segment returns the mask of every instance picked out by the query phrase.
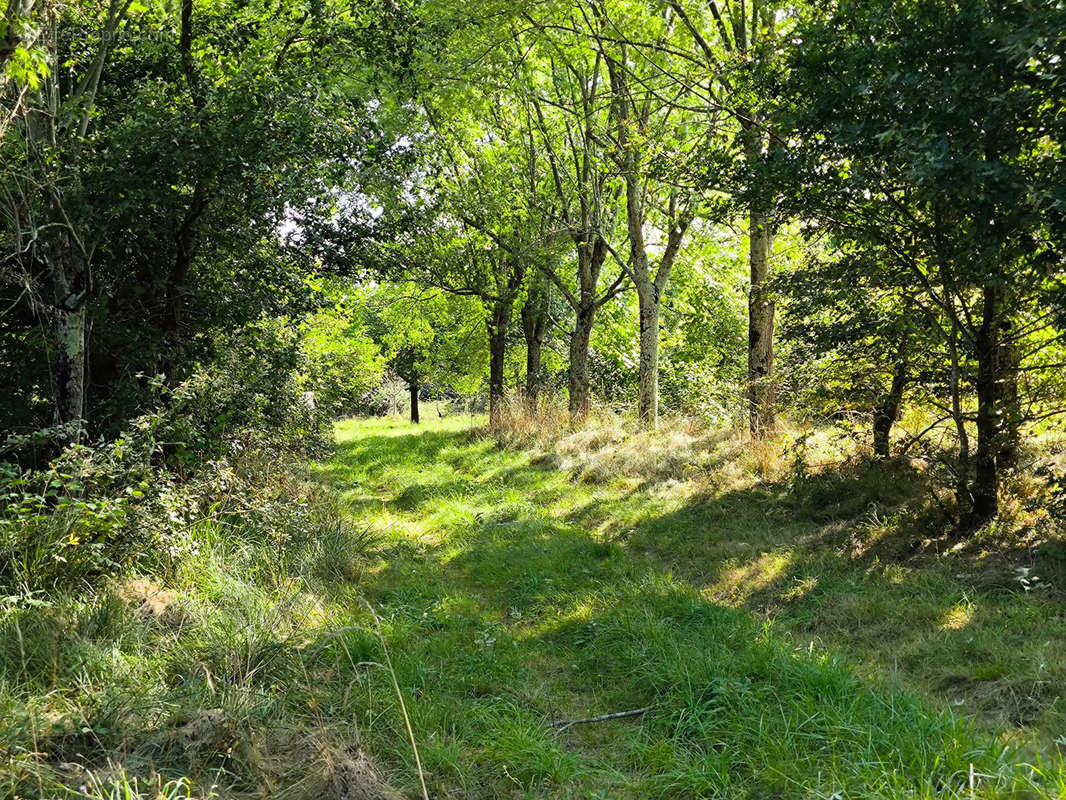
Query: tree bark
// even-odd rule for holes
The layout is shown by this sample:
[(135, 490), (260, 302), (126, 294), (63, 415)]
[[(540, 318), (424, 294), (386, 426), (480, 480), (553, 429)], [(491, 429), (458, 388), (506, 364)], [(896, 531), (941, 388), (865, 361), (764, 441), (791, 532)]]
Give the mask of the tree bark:
[[(85, 252), (69, 227), (62, 225), (49, 230), (39, 241), (41, 259), (46, 266), (52, 294), (52, 334), (56, 346), (54, 388), (56, 421), (65, 424), (85, 422), (86, 415), (87, 313), (90, 288), (90, 273)], [(61, 218), (65, 212), (57, 199), (50, 210), (52, 218)], [(74, 438), (79, 435), (82, 426), (78, 425)]]
[(898, 420), (904, 392), (907, 381), (907, 358), (901, 353), (895, 363), (890, 386), (888, 392), (883, 395), (874, 410), (873, 430), (874, 448), (874, 455), (879, 458), (888, 458), (890, 454), (891, 431), (894, 424)]
[(57, 352), (55, 370), (56, 414), (60, 423), (77, 423), (85, 419), (86, 356), (86, 328), (87, 312), (83, 302), (75, 310), (58, 310), (56, 322)]
[(587, 419), (590, 409), (590, 398), (588, 368), (589, 345), (596, 309), (594, 302), (577, 308), (574, 329), (570, 339), (569, 392), (569, 414), (572, 423), (579, 423)]
[(994, 287), (984, 287), (983, 292), (983, 317), (975, 342), (975, 353), (978, 364), (976, 386), (977, 402), (977, 444), (974, 458), (973, 509), (974, 523), (980, 524), (993, 518), (998, 513), (999, 461), (1003, 426), (1002, 411), (999, 405), (1000, 396), (999, 307), (999, 290)]
[(657, 425), (658, 409), (659, 339), (660, 317), (660, 299), (657, 287), (653, 284), (642, 289), (638, 286), (639, 320), (639, 352), (638, 415), (641, 426), (652, 430)]
[(420, 423), (419, 414), (419, 385), (415, 382), (411, 382), (409, 386), (410, 394), (410, 419), (411, 423), (416, 424)]
[(1004, 326), (999, 346), (999, 356), (998, 405), (1002, 413), (1002, 431), (997, 461), (1000, 470), (1010, 470), (1017, 466), (1020, 434), (1019, 427), (1022, 415), (1018, 388), (1019, 372), (1019, 349), (1017, 343), (1011, 336), (1010, 326)]
[(572, 424), (580, 424), (587, 419), (590, 409), (590, 396), (588, 366), (590, 339), (597, 309), (610, 295), (609, 291), (603, 298), (598, 297), (597, 288), (600, 274), (608, 252), (606, 243), (602, 237), (595, 235), (574, 237), (577, 251), (579, 292), (577, 298), (569, 297), (575, 312), (575, 326), (570, 338), (569, 393), (569, 416)]
[(759, 436), (773, 428), (775, 421), (774, 346), (775, 306), (768, 287), (769, 271), (769, 255), (772, 245), (769, 215), (752, 207), (749, 218), (749, 251), (750, 273), (748, 365), (748, 388), (750, 412), (749, 425), (752, 436)]
[(511, 301), (498, 300), (493, 304), (493, 308), (488, 324), (490, 365), (489, 388), (489, 419), (490, 427), (495, 428), (502, 422), (503, 410), (505, 399), (505, 376), (504, 372), (506, 352), (506, 341), (511, 315)]
[(547, 298), (542, 286), (535, 284), (530, 290), (521, 312), (523, 332), (526, 348), (526, 373), (524, 393), (528, 409), (531, 413), (536, 411), (542, 379), (542, 353), (545, 337), (547, 318), (546, 308)]
[(959, 443), (955, 478), (956, 482), (956, 501), (964, 514), (969, 511), (972, 505), (972, 498), (969, 487), (970, 442), (961, 406), (961, 368), (958, 349), (959, 329), (957, 313), (953, 302), (948, 306), (951, 317), (951, 327), (948, 348), (950, 363), (949, 385), (952, 407), (952, 417), (956, 427)]
[(203, 184), (197, 182), (190, 204), (175, 236), (175, 254), (173, 263), (167, 276), (163, 292), (163, 313), (160, 327), (167, 332), (175, 332), (180, 328), (183, 304), (182, 292), (191, 270), (197, 249), (201, 217), (208, 206), (208, 196)]

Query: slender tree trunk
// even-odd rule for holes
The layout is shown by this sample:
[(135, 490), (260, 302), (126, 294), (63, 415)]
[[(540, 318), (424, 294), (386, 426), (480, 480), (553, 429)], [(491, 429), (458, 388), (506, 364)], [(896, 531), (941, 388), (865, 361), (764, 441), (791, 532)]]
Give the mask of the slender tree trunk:
[(768, 215), (753, 208), (750, 213), (749, 250), (750, 274), (748, 368), (748, 385), (750, 412), (749, 426), (752, 436), (760, 436), (773, 427), (775, 422), (774, 349), (775, 305), (768, 288), (769, 270), (769, 256), (772, 245), (772, 235)]
[[(54, 387), (56, 420), (61, 423), (74, 423), (84, 421), (86, 416), (87, 316), (89, 288), (89, 270), (83, 252), (69, 229), (63, 225), (48, 232), (47, 238), (42, 237), (41, 253), (48, 268), (48, 276), (53, 300), (52, 333), (56, 348)], [(64, 212), (58, 202), (52, 212), (54, 218), (61, 218)], [(75, 439), (80, 433), (80, 425), (75, 432)]]
[(577, 248), (579, 294), (575, 306), (575, 324), (570, 340), (569, 391), (569, 413), (571, 424), (581, 424), (587, 419), (590, 409), (590, 392), (588, 372), (588, 363), (591, 334), (598, 306), (597, 287), (600, 273), (608, 252), (606, 244), (602, 237), (596, 235), (575, 240)]
[(950, 374), (949, 383), (952, 406), (952, 415), (956, 428), (959, 441), (956, 471), (956, 499), (960, 509), (964, 514), (971, 509), (973, 500), (969, 488), (970, 442), (961, 406), (961, 370), (958, 349), (958, 321), (953, 303), (950, 309), (951, 317), (951, 328), (948, 346), (950, 365)]
[(506, 351), (507, 323), (496, 321), (494, 313), (494, 320), (489, 326), (490, 375), (489, 380), (489, 418), (490, 426), (495, 428), (501, 423), (502, 419), (505, 394), (505, 376), (504, 372)]
[(182, 292), (191, 270), (197, 248), (201, 220), (208, 203), (206, 190), (199, 182), (195, 188), (189, 207), (175, 236), (175, 254), (173, 263), (167, 276), (163, 291), (163, 311), (160, 327), (167, 332), (177, 331), (181, 324), (183, 299)]
[(535, 335), (526, 339), (527, 349), (525, 392), (527, 404), (530, 412), (535, 412), (538, 406), (540, 388), (542, 380), (541, 374), (542, 370), (542, 357), (543, 341)]
[(521, 311), (523, 332), (526, 348), (526, 362), (525, 397), (528, 408), (531, 413), (536, 411), (542, 379), (542, 353), (547, 314), (546, 304), (547, 298), (542, 286), (533, 286)]
[(588, 361), (590, 340), (595, 314), (595, 302), (588, 302), (577, 309), (574, 328), (570, 341), (569, 390), (569, 413), (572, 424), (583, 422), (588, 416), (590, 409), (590, 396), (588, 370)]
[(1009, 326), (1005, 331), (999, 346), (999, 390), (998, 405), (1002, 413), (1002, 430), (1000, 446), (997, 458), (998, 465), (1001, 470), (1010, 470), (1017, 466), (1020, 434), (1019, 429), (1022, 413), (1020, 404), (1018, 384), (1019, 376), (1019, 350), (1017, 342), (1011, 338)]
[(419, 414), (419, 387), (417, 382), (412, 381), (409, 386), (410, 394), (410, 421), (414, 424), (420, 423)]
[(873, 429), (874, 451), (875, 456), (879, 458), (888, 458), (890, 454), (891, 429), (898, 419), (907, 380), (907, 360), (901, 353), (894, 366), (891, 382), (888, 392), (882, 396), (874, 411)]
[(999, 468), (998, 459), (1000, 452), (1002, 428), (1002, 413), (998, 402), (1000, 398), (1000, 359), (998, 335), (999, 296), (995, 287), (985, 287), (983, 291), (983, 317), (975, 342), (976, 355), (978, 366), (976, 385), (977, 402), (977, 443), (974, 460), (973, 507), (974, 522), (979, 524), (991, 519), (998, 513)]
[(639, 335), (639, 351), (638, 415), (641, 426), (648, 429), (653, 429), (657, 426), (658, 410), (658, 398), (660, 299), (656, 288), (653, 284), (642, 289), (638, 287), (639, 315), (640, 328)]
[(56, 327), (57, 349), (55, 372), (56, 411), (58, 421), (62, 423), (72, 423), (85, 419), (86, 359), (86, 325), (87, 315), (85, 305), (80, 303), (76, 310), (57, 312)]
[(497, 427), (503, 418), (504, 384), (506, 379), (503, 370), (507, 352), (507, 331), (511, 326), (511, 316), (514, 300), (509, 297), (496, 299), (492, 305), (487, 324), (488, 330), (488, 422), (490, 427)]
[(542, 360), (543, 342), (542, 327), (539, 321), (528, 327), (524, 324), (526, 348), (526, 373), (524, 390), (528, 408), (530, 412), (535, 412), (538, 405), (540, 390), (543, 381), (542, 372)]

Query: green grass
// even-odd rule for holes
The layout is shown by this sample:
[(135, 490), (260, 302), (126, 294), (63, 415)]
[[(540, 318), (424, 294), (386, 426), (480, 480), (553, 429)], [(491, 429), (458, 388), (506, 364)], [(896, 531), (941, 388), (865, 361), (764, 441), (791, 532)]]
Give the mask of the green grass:
[[(404, 796), (419, 797), (418, 774), (387, 662), (403, 693), (431, 796), (442, 798), (809, 798), (1058, 797), (1066, 792), (1061, 753), (1065, 626), (1053, 563), (1032, 562), (1052, 588), (1026, 593), (1009, 566), (994, 569), (971, 553), (887, 560), (909, 529), (869, 500), (909, 491), (902, 477), (858, 473), (797, 483), (713, 485), (634, 475), (618, 469), (586, 470), (580, 480), (539, 451), (505, 447), (466, 430), (469, 420), (447, 419), (417, 428), (394, 420), (340, 422), (337, 455), (315, 471), (342, 494), (345, 514), (313, 541), (291, 551), (243, 541), (205, 524), (195, 531), (200, 551), (164, 581), (177, 594), (172, 611), (146, 616), (110, 590), (43, 609), (21, 609), (0, 621), (0, 796), (74, 797), (82, 785), (95, 798), (275, 797), (340, 800), (335, 781), (367, 752)], [(556, 729), (550, 723), (651, 706), (643, 715)]]
[[(1046, 741), (1060, 717), (1054, 708), (1063, 664), (1061, 611), (1054, 603), (1013, 591), (977, 590), (935, 564), (909, 569), (852, 559), (824, 543), (825, 527), (806, 515), (781, 516), (788, 506), (768, 488), (701, 498), (623, 477), (601, 483), (575, 482), (568, 473), (531, 465), (531, 454), (467, 435), (457, 420), (415, 430), (401, 424), (348, 422), (339, 425), (339, 457), (322, 469), (384, 541), (381, 561), (364, 583), (365, 594), (383, 613), (401, 682), (412, 690), (418, 729), (431, 743), (431, 781), (441, 794), (460, 785), (465, 796), (671, 796), (676, 797), (967, 796), (971, 762), (980, 796), (1010, 796), (1029, 780), (1001, 739), (967, 719), (970, 701), (988, 716), (1018, 712), (1010, 682), (1042, 670), (1044, 683), (1021, 687), (1048, 706), (1029, 718), (1021, 739)], [(545, 723), (647, 706), (656, 708), (639, 719), (583, 725), (554, 736)], [(1043, 791), (1055, 797), (1064, 787), (1057, 775)], [(1044, 758), (1058, 764), (1058, 752), (1046, 748)]]

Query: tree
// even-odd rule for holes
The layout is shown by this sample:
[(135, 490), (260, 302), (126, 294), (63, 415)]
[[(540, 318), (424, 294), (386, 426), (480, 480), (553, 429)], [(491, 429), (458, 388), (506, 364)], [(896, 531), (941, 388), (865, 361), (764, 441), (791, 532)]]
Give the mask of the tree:
[[(784, 88), (788, 102), (788, 136), (794, 144), (789, 170), (805, 183), (807, 207), (842, 239), (893, 254), (889, 266), (907, 276), (898, 286), (935, 329), (948, 360), (950, 405), (947, 411), (957, 427), (956, 495), (967, 526), (982, 523), (997, 514), (1000, 470), (1008, 462), (1024, 415), (1016, 390), (1020, 371), (1042, 371), (1041, 361), (1059, 335), (1046, 335), (1053, 318), (1044, 310), (1050, 291), (1061, 282), (1062, 181), (1062, 51), (1065, 9), (1052, 6), (968, 0), (952, 4), (882, 0), (874, 4), (846, 2), (803, 31), (804, 47), (795, 53)], [(962, 394), (969, 384), (977, 407), (971, 414)], [(970, 449), (970, 424), (976, 429), (976, 449)]]
[(351, 301), (354, 316), (380, 349), (389, 369), (407, 383), (410, 399), (410, 417), (413, 424), (420, 421), (419, 400), (425, 389), (449, 387), (469, 393), (484, 387), (483, 375), (486, 353), (479, 345), (484, 341), (478, 322), (482, 312), (477, 300), (411, 283), (375, 285), (356, 290)]
[(550, 285), (541, 270), (534, 270), (529, 277), (526, 292), (526, 297), (521, 310), (521, 320), (526, 349), (526, 373), (524, 392), (528, 410), (532, 413), (537, 410), (540, 393), (544, 380), (542, 354), (544, 345), (550, 330), (549, 323)]
[[(330, 73), (343, 44), (354, 50), (359, 18), (342, 1), (307, 12), (296, 7), (277, 14), (268, 3), (248, 3), (237, 10), (211, 1), (179, 4), (65, 4), (50, 11), (40, 45), (51, 63), (65, 65), (31, 92), (4, 139), (5, 284), (20, 288), (15, 302), (51, 322), (56, 417), (63, 422), (84, 419), (116, 394), (114, 382), (164, 370), (178, 381), (183, 365), (201, 360), (212, 338), (202, 334), (207, 321), (231, 327), (300, 297), (299, 253), (279, 254), (278, 225), (289, 208), (301, 205), (337, 172), (336, 155), (360, 153), (363, 132), (336, 124), (360, 104), (357, 96), (318, 91), (335, 79)], [(197, 320), (184, 319), (194, 302)]]
[[(657, 425), (660, 323), (661, 303), (685, 235), (697, 209), (699, 191), (684, 179), (691, 156), (686, 153), (694, 126), (691, 111), (664, 97), (677, 77), (677, 66), (663, 63), (663, 43), (671, 38), (672, 28), (668, 13), (643, 58), (636, 62), (629, 55), (630, 45), (615, 39), (622, 25), (615, 19), (610, 20), (612, 42), (600, 35), (596, 41), (608, 67), (615, 120), (611, 136), (613, 158), (624, 182), (629, 263), (624, 265), (637, 291), (639, 310), (639, 366), (638, 417), (642, 425), (651, 429)], [(649, 253), (648, 228), (656, 216), (662, 229), (661, 253), (653, 270)], [(716, 126), (711, 122), (704, 133), (696, 137), (700, 144), (712, 141)], [(662, 75), (670, 75), (674, 69), (664, 92)], [(650, 60), (652, 67), (637, 68)]]
[(901, 414), (906, 390), (922, 380), (927, 392), (942, 396), (947, 377), (939, 352), (930, 352), (928, 344), (935, 331), (901, 286), (899, 270), (892, 268), (892, 254), (837, 242), (827, 251), (813, 250), (801, 268), (779, 277), (778, 283), (788, 301), (788, 315), (781, 334), (797, 349), (795, 373), (806, 380), (811, 388), (798, 396), (806, 408), (828, 399), (834, 404), (828, 411), (835, 413), (843, 399), (846, 410), (857, 409), (870, 412), (874, 456), (890, 457), (892, 431)]
[(600, 277), (613, 249), (610, 243), (619, 222), (618, 205), (621, 187), (613, 171), (604, 134), (616, 124), (617, 105), (611, 101), (609, 79), (603, 54), (588, 45), (588, 35), (571, 17), (569, 27), (561, 28), (552, 21), (527, 18), (534, 31), (528, 58), (535, 58), (541, 70), (533, 75), (525, 92), (531, 127), (548, 166), (554, 198), (547, 210), (554, 230), (569, 238), (575, 250), (573, 279), (551, 268), (547, 273), (573, 311), (575, 317), (569, 345), (569, 411), (572, 422), (581, 422), (590, 411), (588, 362), (590, 339), (597, 311), (627, 288), (628, 276), (625, 268), (620, 268), (617, 278), (602, 288)]
[(705, 92), (712, 107), (726, 111), (735, 121), (737, 146), (743, 162), (735, 192), (747, 207), (750, 276), (748, 340), (748, 378), (749, 428), (754, 436), (773, 428), (775, 417), (774, 349), (775, 303), (770, 289), (771, 261), (775, 227), (780, 223), (773, 212), (778, 193), (766, 176), (766, 165), (776, 141), (770, 103), (761, 89), (760, 74), (780, 60), (784, 31), (796, 11), (775, 3), (725, 3), (723, 7), (713, 0), (697, 10), (680, 0), (670, 0), (670, 5), (688, 30), (710, 73)]

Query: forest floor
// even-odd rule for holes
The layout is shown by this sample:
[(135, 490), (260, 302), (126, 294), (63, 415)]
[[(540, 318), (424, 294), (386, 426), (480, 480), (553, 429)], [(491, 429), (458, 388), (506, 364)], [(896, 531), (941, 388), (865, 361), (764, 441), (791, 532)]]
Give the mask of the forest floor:
[[(338, 453), (319, 473), (343, 491), (350, 510), (376, 541), (374, 556), (358, 579), (359, 591), (376, 610), (407, 707), (432, 797), (991, 797), (1058, 796), (1066, 787), (1061, 758), (1066, 745), (1066, 614), (1057, 584), (1062, 565), (1058, 547), (982, 561), (971, 547), (922, 556), (917, 542), (890, 543), (892, 536), (912, 537), (869, 497), (891, 497), (908, 479), (889, 473), (837, 476), (797, 499), (795, 486), (758, 480), (711, 482), (635, 473), (610, 458), (607, 442), (586, 438), (570, 448), (603, 453), (602, 462), (568, 459), (566, 447), (508, 447), (469, 431), (470, 419), (453, 418), (416, 428), (397, 421), (349, 421), (338, 424)], [(396, 714), (387, 724), (363, 726), (365, 742), (413, 784), (414, 765)], [(567, 722), (639, 709), (633, 716), (567, 726)], [(375, 659), (374, 643), (364, 641), (366, 660)]]
[[(379, 800), (424, 797), (412, 739), (432, 798), (677, 798), (1054, 798), (1066, 796), (1066, 601), (1066, 550), (1060, 542), (1012, 531), (958, 543), (909, 511), (928, 488), (913, 464), (840, 459), (832, 431), (803, 446), (808, 463), (836, 459), (824, 472), (798, 467), (798, 441), (761, 444), (670, 423), (654, 434), (635, 434), (615, 419), (578, 432), (514, 431), (505, 444), (478, 428), (485, 420), (454, 416), (415, 426), (393, 419), (340, 422), (334, 457), (262, 489), (279, 507), (269, 526), (209, 515), (190, 526), (182, 551), (151, 574), (100, 583), (0, 613), (0, 796), (34, 800)], [(1046, 504), (1032, 493), (1011, 512), (1016, 521), (1047, 519)]]

